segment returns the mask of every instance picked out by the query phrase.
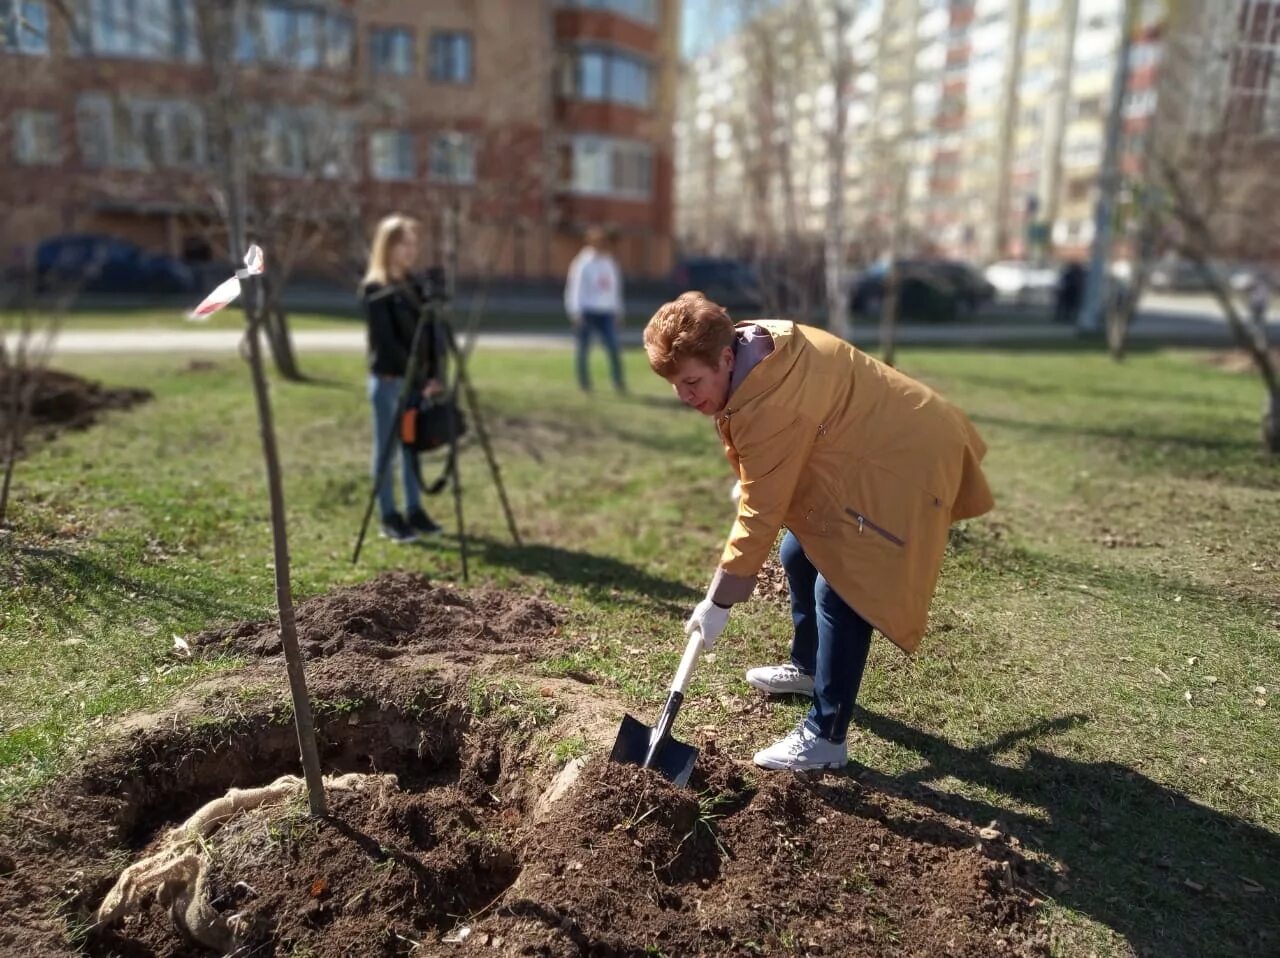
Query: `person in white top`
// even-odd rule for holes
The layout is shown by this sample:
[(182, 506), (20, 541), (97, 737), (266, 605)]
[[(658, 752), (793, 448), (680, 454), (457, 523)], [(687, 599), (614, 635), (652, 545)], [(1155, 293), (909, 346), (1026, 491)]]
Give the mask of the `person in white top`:
[(621, 270), (608, 249), (604, 230), (593, 226), (586, 234), (584, 247), (574, 258), (569, 268), (565, 288), (565, 309), (576, 332), (576, 368), (579, 385), (585, 393), (591, 390), (588, 354), (592, 334), (597, 334), (608, 351), (614, 387), (621, 394), (625, 390), (617, 333), (623, 319), (623, 295)]

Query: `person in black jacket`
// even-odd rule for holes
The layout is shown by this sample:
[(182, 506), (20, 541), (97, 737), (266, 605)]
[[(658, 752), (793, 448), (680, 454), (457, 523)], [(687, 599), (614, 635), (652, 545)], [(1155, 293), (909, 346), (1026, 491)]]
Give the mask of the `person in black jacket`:
[(1070, 261), (1061, 268), (1055, 293), (1055, 307), (1054, 322), (1075, 323), (1082, 303), (1086, 276), (1085, 268), (1078, 262)]
[[(412, 219), (399, 213), (385, 217), (379, 224), (374, 237), (369, 264), (361, 286), (360, 296), (368, 333), (369, 370), (368, 393), (373, 409), (373, 468), (375, 472), (383, 454), (383, 443), (389, 440), (397, 446), (407, 518), (397, 510), (390, 467), (384, 470), (377, 490), (383, 536), (401, 544), (414, 541), (420, 536), (439, 533), (441, 527), (422, 509), (421, 494), (411, 456), (390, 430), (396, 417), (414, 334), (426, 293), (411, 274), (419, 253), (419, 225)], [(426, 328), (420, 337), (416, 381), (411, 386), (429, 397), (444, 392), (440, 376), (440, 346), (435, 328)]]

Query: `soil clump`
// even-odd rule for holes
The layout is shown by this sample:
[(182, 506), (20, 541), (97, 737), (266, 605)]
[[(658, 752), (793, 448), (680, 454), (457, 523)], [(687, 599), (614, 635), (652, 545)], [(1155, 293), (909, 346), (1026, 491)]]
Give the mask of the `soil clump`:
[(35, 438), (50, 441), (63, 431), (85, 429), (96, 423), (102, 411), (125, 410), (153, 398), (153, 394), (145, 388), (129, 387), (109, 387), (67, 372), (52, 369), (24, 370), (0, 369), (0, 432), (7, 432), (11, 398), (18, 391), (32, 389), (32, 395), (27, 440)]
[[(433, 585), (425, 575), (413, 572), (391, 572), (359, 585), (338, 589), (302, 602), (295, 608), (299, 646), (306, 659), (325, 657), (344, 651), (388, 660), (406, 652), (499, 653), (522, 658), (550, 653), (564, 615), (555, 605), (544, 600), (498, 589), (461, 590)], [(270, 620), (242, 623), (204, 631), (191, 639), (191, 646), (208, 654), (233, 654), (254, 657), (283, 655), (277, 622)]]

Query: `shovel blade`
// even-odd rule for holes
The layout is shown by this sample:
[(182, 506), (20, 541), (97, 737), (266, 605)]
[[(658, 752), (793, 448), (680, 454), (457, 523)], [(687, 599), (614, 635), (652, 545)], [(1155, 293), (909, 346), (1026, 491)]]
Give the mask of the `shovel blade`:
[[(698, 753), (697, 748), (668, 737), (659, 746), (649, 767), (680, 787), (686, 785), (691, 775)], [(644, 765), (655, 729), (628, 715), (624, 715), (610, 758), (614, 763)]]

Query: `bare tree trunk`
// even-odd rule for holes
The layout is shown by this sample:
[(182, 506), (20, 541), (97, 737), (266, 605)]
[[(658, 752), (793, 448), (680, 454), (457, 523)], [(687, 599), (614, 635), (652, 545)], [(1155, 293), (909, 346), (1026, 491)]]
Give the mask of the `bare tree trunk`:
[(290, 582), (290, 561), (282, 480), (267, 383), (263, 365), (259, 330), (262, 306), (257, 282), (255, 278), (242, 281), (247, 323), (246, 336), (268, 484), (274, 556), (275, 585), (281, 638), (295, 716), (295, 723), (311, 812), (315, 816), (327, 815), (327, 807), (310, 699), (306, 683), (305, 671), (297, 639), (296, 622)]
[(1002, 84), (998, 151), (996, 158), (994, 209), (995, 220), (991, 236), (990, 259), (997, 259), (1007, 255), (1010, 242), (1009, 227), (1012, 205), (1012, 182), (1013, 154), (1020, 100), (1019, 94), (1022, 71), (1024, 42), (1028, 16), (1028, 0), (1013, 0), (1010, 4), (1009, 38), (1005, 58), (1005, 71)]
[(1159, 229), (1159, 216), (1149, 191), (1144, 186), (1141, 218), (1134, 257), (1135, 263), (1129, 286), (1123, 296), (1115, 297), (1107, 309), (1106, 333), (1109, 352), (1113, 360), (1120, 362), (1125, 358), (1128, 333), (1149, 280)]
[[(880, 334), (881, 361), (890, 366), (895, 365), (896, 332), (900, 311), (902, 279), (900, 265), (903, 228), (899, 220), (903, 214), (896, 211), (890, 246), (890, 262), (885, 281), (885, 292), (882, 308)], [(896, 200), (897, 210), (901, 211), (906, 201), (901, 194), (905, 192), (900, 185), (898, 199)]]
[(6, 424), (8, 433), (6, 446), (3, 482), (0, 488), (0, 528), (5, 525), (12, 481), (21, 445), (21, 437), (26, 428), (20, 420), (19, 400), (15, 398), (10, 411), (12, 416)]
[(1184, 245), (1180, 252), (1196, 264), (1218, 303), (1237, 341), (1250, 356), (1262, 379), (1267, 392), (1262, 421), (1262, 439), (1265, 447), (1270, 454), (1280, 454), (1280, 372), (1268, 347), (1264, 326), (1261, 330), (1241, 316), (1231, 291), (1218, 272), (1200, 250)]
[(1095, 230), (1082, 306), (1078, 318), (1078, 327), (1085, 332), (1095, 332), (1101, 327), (1107, 308), (1107, 291), (1110, 287), (1108, 268), (1112, 251), (1112, 231), (1116, 200), (1121, 184), (1120, 150), (1124, 136), (1123, 111), (1128, 84), (1130, 51), (1139, 8), (1138, 0), (1125, 0), (1111, 92), (1111, 102), (1105, 128), (1104, 150), (1095, 213)]
[(890, 263), (885, 282), (885, 294), (882, 306), (880, 339), (881, 359), (886, 365), (893, 366), (895, 362), (896, 332), (900, 312), (902, 279), (899, 263), (905, 239), (909, 182), (914, 159), (916, 63), (919, 45), (920, 0), (913, 0), (908, 6), (908, 21), (911, 31), (907, 52), (908, 64), (903, 127), (895, 154), (897, 166), (890, 240)]
[(7, 521), (13, 478), (26, 435), (30, 429), (35, 398), (40, 376), (47, 367), (58, 327), (57, 317), (79, 290), (74, 290), (55, 306), (43, 329), (37, 318), (40, 314), (35, 299), (34, 285), (30, 285), (18, 296), (25, 298), (16, 311), (20, 318), (13, 343), (6, 342), (5, 324), (0, 321), (0, 374), (4, 374), (5, 394), (2, 420), (5, 441), (3, 477), (0, 481), (0, 527)]
[(287, 315), (282, 303), (282, 291), (280, 283), (276, 279), (263, 276), (261, 280), (264, 297), (263, 312), (264, 327), (273, 362), (278, 373), (287, 380), (298, 382), (304, 381), (305, 377), (298, 364), (288, 323)]
[[(316, 816), (327, 815), (327, 805), (305, 672), (297, 640), (295, 616), (290, 583), (290, 569), (284, 496), (268, 388), (263, 368), (259, 329), (261, 324), (262, 290), (258, 276), (242, 279), (242, 304), (247, 324), (246, 337), (268, 485), (274, 554), (274, 568), (281, 641), (285, 659), (304, 774), (311, 812)], [(222, 171), (228, 210), (229, 241), (233, 261), (244, 254), (247, 216), (243, 199), (246, 195), (241, 119), (236, 108), (238, 97), (234, 70), (223, 77), (218, 92), (223, 106), (224, 128), (219, 131), (224, 149)], [(234, 18), (244, 0), (234, 0), (225, 11)]]
[(848, 339), (850, 334), (849, 311), (850, 293), (847, 280), (846, 221), (845, 198), (847, 102), (851, 80), (851, 62), (848, 49), (848, 30), (851, 18), (849, 10), (843, 2), (837, 2), (835, 9), (835, 28), (832, 41), (834, 45), (832, 64), (833, 100), (834, 117), (828, 139), (828, 186), (824, 258), (828, 329), (841, 339)]
[(1064, 0), (1062, 18), (1064, 33), (1055, 82), (1056, 96), (1053, 102), (1052, 121), (1047, 158), (1041, 178), (1042, 220), (1047, 226), (1048, 237), (1036, 252), (1038, 262), (1043, 263), (1048, 260), (1053, 244), (1053, 229), (1059, 214), (1063, 163), (1062, 158), (1063, 146), (1068, 121), (1074, 63), (1075, 40), (1078, 30), (1080, 0)]

